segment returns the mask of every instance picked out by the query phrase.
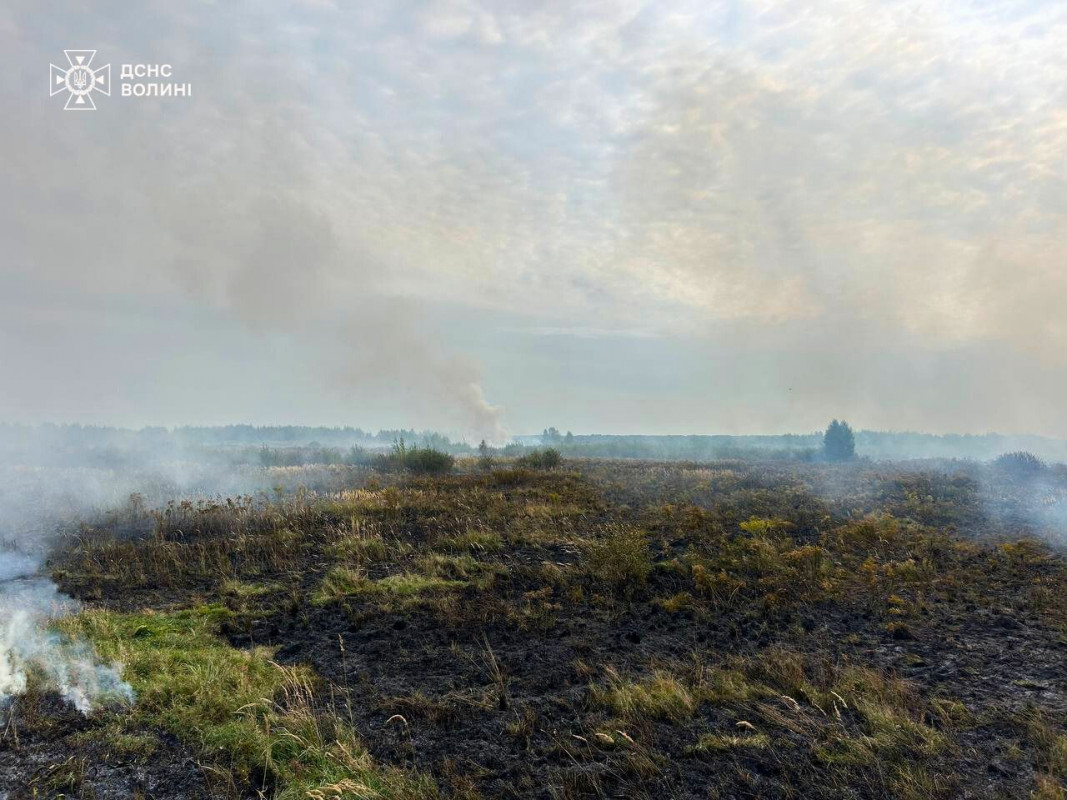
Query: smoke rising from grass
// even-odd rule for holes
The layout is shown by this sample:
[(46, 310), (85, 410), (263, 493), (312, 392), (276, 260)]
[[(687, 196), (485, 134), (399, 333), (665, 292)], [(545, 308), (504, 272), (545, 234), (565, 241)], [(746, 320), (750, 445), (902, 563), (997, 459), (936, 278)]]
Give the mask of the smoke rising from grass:
[[(84, 715), (101, 705), (116, 702), (134, 702), (133, 689), (121, 678), (122, 664), (101, 664), (88, 643), (66, 638), (50, 629), (51, 622), (79, 609), (76, 602), (58, 592), (55, 584), (44, 578), (20, 577), (0, 584), (0, 709), (4, 708), (13, 697), (24, 692), (33, 678), (40, 680), (44, 689), (54, 690)], [(21, 553), (0, 552), (0, 574), (24, 571), (30, 566)]]
[[(212, 229), (203, 206), (203, 193), (179, 203), (179, 211), (166, 219), (178, 246), (168, 267), (190, 295), (257, 332), (278, 332), (292, 338), (315, 366), (323, 387), (356, 395), (357, 400), (375, 394), (390, 398), (421, 424), (458, 430), (467, 440), (503, 443), (508, 436), (502, 422), (503, 409), (487, 402), (479, 368), (469, 359), (447, 352), (429, 332), (417, 328), (418, 309), (395, 299), (375, 296), (383, 266), (370, 254), (340, 239), (331, 216), (310, 197), (293, 191), (268, 193), (236, 207), (230, 201), (227, 236), (204, 249), (199, 243), (203, 231)], [(338, 284), (355, 280), (367, 283), (367, 302), (355, 308), (338, 308), (332, 292)], [(222, 197), (231, 195), (221, 185), (207, 192), (223, 206)]]
[(111, 701), (128, 702), (133, 700), (132, 688), (121, 679), (121, 664), (101, 664), (88, 643), (69, 639), (52, 630), (54, 621), (79, 609), (79, 603), (59, 592), (55, 584), (41, 573), (57, 528), (92, 510), (115, 502), (128, 484), (108, 470), (74, 469), (48, 469), (15, 463), (0, 466), (0, 541), (4, 542), (0, 551), (0, 711), (5, 711), (14, 696), (24, 693), (33, 679), (39, 681), (42, 689), (55, 691), (83, 714)]
[(383, 390), (382, 376), (388, 376), (391, 395), (420, 419), (442, 419), (447, 426), (456, 430), (467, 440), (475, 443), (482, 439), (494, 445), (503, 445), (510, 436), (503, 422), (504, 407), (489, 403), (483, 389), (480, 371), (473, 361), (457, 355), (444, 353), (431, 345), (429, 336), (397, 322), (413, 311), (402, 304), (393, 304), (388, 307), (364, 311), (343, 326), (343, 350), (346, 356), (341, 369), (323, 377), (335, 390), (348, 394), (356, 400), (371, 401), (373, 393)]
[(184, 458), (162, 461), (151, 452), (108, 453), (109, 457), (132, 464), (128, 469), (41, 466), (56, 456), (74, 462), (102, 456), (91, 450), (80, 452), (68, 450), (74, 446), (39, 430), (37, 443), (0, 452), (0, 712), (5, 711), (12, 699), (37, 681), (43, 689), (57, 692), (83, 714), (110, 703), (133, 701), (133, 690), (121, 679), (122, 665), (102, 663), (87, 642), (69, 639), (54, 630), (55, 621), (80, 609), (80, 603), (61, 593), (47, 575), (47, 558), (57, 538), (66, 530), (110, 510), (128, 507), (131, 495), (138, 495), (139, 518), (145, 518), (144, 509), (160, 506), (175, 498), (238, 495), (270, 490), (287, 477), (302, 481), (307, 474), (279, 475), (280, 470), (254, 470), (190, 460), (191, 454), (177, 453)]
[(1067, 466), (1061, 464), (1049, 465), (1026, 453), (1011, 453), (1000, 457), (983, 470), (979, 479), (980, 492), (984, 513), (991, 523), (1005, 532), (1017, 535), (1026, 534), (1037, 537), (1060, 549), (1067, 547)]

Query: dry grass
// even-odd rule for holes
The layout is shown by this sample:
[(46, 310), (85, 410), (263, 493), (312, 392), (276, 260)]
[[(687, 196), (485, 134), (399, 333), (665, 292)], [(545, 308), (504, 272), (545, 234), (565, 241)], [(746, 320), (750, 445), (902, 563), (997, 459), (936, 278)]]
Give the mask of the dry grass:
[(646, 717), (678, 721), (693, 714), (696, 705), (693, 695), (678, 679), (664, 672), (656, 672), (647, 679), (637, 680), (626, 679), (613, 669), (606, 667), (607, 687), (602, 687), (595, 684), (590, 687), (590, 700), (594, 706), (603, 707), (629, 721)]
[[(758, 657), (731, 660), (721, 665), (706, 664), (698, 657), (669, 669), (660, 666), (644, 677), (627, 677), (608, 667), (605, 681), (590, 685), (590, 704), (637, 730), (652, 720), (692, 725), (709, 714), (717, 720), (726, 714), (728, 728), (701, 732), (687, 750), (704, 756), (766, 752), (771, 760), (793, 759), (798, 768), (805, 768), (812, 756), (827, 772), (828, 778), (846, 784), (893, 787), (894, 796), (920, 797), (920, 790), (931, 789), (930, 797), (947, 797), (952, 779), (922, 771), (925, 765), (937, 764), (936, 758), (951, 748), (951, 739), (944, 729), (945, 719), (917, 694), (915, 687), (874, 670), (847, 664), (813, 662), (802, 654), (774, 647)], [(936, 717), (940, 728), (931, 726)]]
[[(986, 608), (1047, 630), (1067, 630), (1067, 568), (1047, 547), (1025, 538), (994, 544), (966, 541), (943, 527), (943, 520), (970, 519), (957, 502), (967, 486), (901, 475), (873, 478), (841, 473), (845, 485), (829, 500), (791, 476), (738, 465), (717, 468), (589, 464), (588, 470), (608, 470), (597, 485), (565, 471), (506, 469), (328, 494), (195, 506), (181, 503), (155, 515), (131, 511), (118, 529), (85, 528), (54, 566), (85, 597), (152, 599), (161, 587), (169, 598), (218, 598), (227, 610), (224, 623), (254, 642), (251, 622), (277, 620), (301, 626), (326, 617), (359, 626), (379, 614), (402, 631), (446, 630), (449, 638), (468, 639), (467, 687), (388, 689), (370, 702), (406, 719), (450, 726), (493, 714), (496, 734), (552, 763), (539, 771), (557, 797), (612, 796), (660, 781), (671, 761), (688, 758), (721, 778), (724, 796), (766, 795), (765, 775), (774, 774), (784, 794), (848, 788), (863, 797), (948, 798), (959, 785), (953, 765), (961, 731), (984, 723), (974, 711), (947, 697), (930, 697), (892, 672), (928, 661), (941, 624)], [(1067, 747), (1062, 721), (1038, 711), (1016, 718), (1018, 761), (1035, 774), (1034, 797), (1062, 797)], [(350, 757), (346, 770), (360, 775), (362, 750), (327, 751), (349, 734), (324, 728), (284, 727), (289, 700), (272, 684), (258, 698), (246, 698), (252, 720), (277, 726), (326, 765)], [(543, 659), (563, 658), (576, 669), (545, 686), (520, 670)], [(348, 776), (310, 791), (358, 796), (361, 778)], [(236, 763), (269, 763), (270, 753), (235, 755)], [(822, 622), (841, 635), (830, 658)], [(472, 791), (453, 764), (447, 780)], [(240, 752), (248, 740), (240, 737), (224, 746)], [(906, 651), (895, 662), (884, 644)], [(575, 650), (558, 656), (562, 641)], [(173, 683), (164, 669), (159, 685)]]
[(315, 604), (321, 605), (350, 598), (382, 598), (387, 600), (420, 597), (462, 588), (468, 584), (464, 581), (453, 580), (413, 573), (400, 573), (377, 579), (370, 579), (362, 570), (339, 566), (330, 570), (312, 599)]

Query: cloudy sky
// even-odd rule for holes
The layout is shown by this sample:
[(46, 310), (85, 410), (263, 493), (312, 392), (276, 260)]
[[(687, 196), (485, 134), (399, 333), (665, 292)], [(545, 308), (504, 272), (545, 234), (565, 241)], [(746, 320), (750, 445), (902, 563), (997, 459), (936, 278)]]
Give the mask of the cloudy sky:
[[(583, 432), (773, 432), (814, 430), (836, 415), (865, 428), (1067, 433), (1067, 4), (1011, 1), (639, 2), (224, 2), (50, 3), (10, 0), (0, 7), (0, 245), (0, 419), (134, 424), (268, 422), (430, 426), (472, 436), (558, 427)], [(71, 48), (98, 50), (94, 67), (110, 62), (116, 90), (91, 113), (63, 112), (66, 95), (48, 96), (48, 70)], [(190, 98), (122, 98), (118, 88), (121, 63), (171, 63), (174, 81), (193, 85)]]

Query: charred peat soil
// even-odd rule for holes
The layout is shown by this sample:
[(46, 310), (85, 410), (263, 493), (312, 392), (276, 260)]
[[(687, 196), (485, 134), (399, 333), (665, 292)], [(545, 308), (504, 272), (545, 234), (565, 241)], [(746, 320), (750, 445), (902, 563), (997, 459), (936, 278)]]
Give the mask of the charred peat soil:
[[(1040, 539), (1026, 511), (1065, 479), (1057, 473), (1036, 488), (1023, 478), (990, 476), (986, 467), (758, 463), (670, 464), (588, 461), (549, 470), (461, 465), (461, 474), (427, 477), (372, 476), (350, 491), (172, 506), (152, 513), (134, 502), (70, 535), (51, 561), (54, 579), (87, 610), (60, 623), (63, 634), (88, 637), (103, 659), (120, 661), (138, 697), (135, 705), (78, 716), (43, 688), (18, 699), (0, 747), (0, 776), (23, 774), (9, 797), (540, 798), (1064, 798), (1067, 767), (1067, 561)], [(995, 511), (983, 485), (998, 485)]]

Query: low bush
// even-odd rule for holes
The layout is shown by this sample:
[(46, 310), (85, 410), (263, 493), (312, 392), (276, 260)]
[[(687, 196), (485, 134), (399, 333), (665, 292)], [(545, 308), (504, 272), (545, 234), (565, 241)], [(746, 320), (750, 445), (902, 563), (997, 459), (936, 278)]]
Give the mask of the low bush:
[(1041, 473), (1046, 469), (1045, 463), (1034, 454), (1024, 451), (1017, 451), (1003, 454), (994, 460), (994, 465), (997, 469), (1014, 477), (1027, 477)]
[(402, 439), (393, 446), (392, 451), (386, 455), (379, 456), (377, 466), (385, 471), (405, 471), (418, 474), (444, 474), (452, 471), (456, 459), (450, 454), (428, 447), (407, 446)]
[(549, 448), (541, 451), (535, 450), (517, 459), (517, 465), (521, 467), (546, 470), (550, 469), (554, 469), (560, 466), (562, 462), (562, 457), (559, 451), (553, 448)]

